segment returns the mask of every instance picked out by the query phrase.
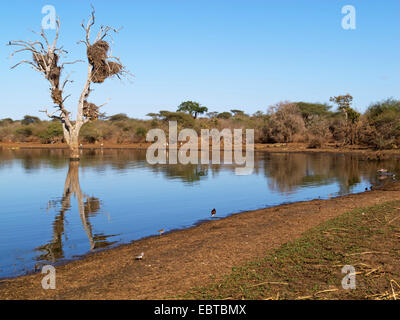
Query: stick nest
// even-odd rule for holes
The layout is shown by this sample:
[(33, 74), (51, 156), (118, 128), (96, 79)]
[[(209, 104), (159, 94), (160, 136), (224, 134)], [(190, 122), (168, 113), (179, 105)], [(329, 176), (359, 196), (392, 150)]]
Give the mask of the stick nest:
[(59, 57), (56, 53), (52, 52), (50, 53), (43, 54), (37, 53), (33, 53), (33, 60), (37, 67), (43, 70), (48, 80), (49, 80), (55, 85), (53, 86), (58, 88), (60, 79), (61, 71), (61, 67), (58, 66), (58, 63)]
[(92, 68), (92, 76), (91, 80), (95, 83), (103, 83), (106, 79), (115, 75), (120, 75), (123, 70), (123, 66), (119, 63), (106, 60), (108, 59), (109, 44), (103, 40), (99, 40), (92, 45), (87, 47), (87, 54), (88, 60)]
[(99, 107), (96, 105), (85, 100), (84, 102), (83, 109), (83, 116), (91, 120), (95, 120), (98, 119), (99, 113)]

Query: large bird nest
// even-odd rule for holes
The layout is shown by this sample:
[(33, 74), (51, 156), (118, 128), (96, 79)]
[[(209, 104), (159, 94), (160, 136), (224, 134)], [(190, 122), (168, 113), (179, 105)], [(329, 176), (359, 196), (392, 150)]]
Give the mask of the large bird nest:
[(120, 63), (109, 61), (107, 60), (108, 56), (109, 44), (103, 40), (99, 40), (92, 45), (87, 47), (87, 54), (88, 60), (92, 68), (92, 76), (91, 80), (95, 83), (102, 83), (108, 78), (117, 75), (121, 74), (123, 67)]
[(42, 69), (48, 79), (53, 82), (54, 86), (54, 87), (58, 88), (59, 85), (59, 81), (61, 73), (61, 67), (58, 66), (58, 63), (59, 57), (56, 53), (52, 52), (53, 53), (40, 54), (42, 53), (33, 53), (33, 60), (39, 69)]
[(92, 45), (87, 47), (87, 55), (89, 62), (92, 66), (99, 66), (106, 60), (108, 56), (107, 54), (109, 49), (109, 45), (106, 41), (100, 40), (99, 40)]
[(91, 120), (95, 120), (98, 119), (99, 113), (99, 107), (96, 105), (85, 100), (83, 106), (83, 116)]
[(51, 90), (51, 97), (53, 101), (56, 105), (61, 105), (63, 101), (62, 96), (62, 91), (60, 89), (56, 88), (55, 88)]

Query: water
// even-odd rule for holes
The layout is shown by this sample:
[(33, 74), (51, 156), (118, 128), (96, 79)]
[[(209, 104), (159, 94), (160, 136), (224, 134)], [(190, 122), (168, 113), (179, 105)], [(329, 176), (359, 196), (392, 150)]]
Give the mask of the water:
[[(224, 217), (234, 213), (291, 202), (319, 198), (323, 199), (344, 194), (362, 192), (366, 188), (393, 178), (377, 176), (377, 169), (386, 168), (400, 176), (400, 164), (399, 160), (377, 161), (366, 161), (356, 156), (336, 154), (272, 154), (259, 152), (255, 154), (255, 170), (251, 176), (236, 176), (232, 165), (149, 165), (145, 159), (145, 151), (124, 150), (84, 151), (80, 163), (70, 165), (65, 150), (12, 150), (0, 148), (0, 277), (11, 277), (30, 272), (40, 265), (57, 263), (78, 257), (89, 252), (157, 234), (157, 230), (164, 228), (167, 232), (174, 229), (190, 227), (201, 221)], [(217, 209), (216, 217), (211, 218), (210, 212), (213, 207)]]

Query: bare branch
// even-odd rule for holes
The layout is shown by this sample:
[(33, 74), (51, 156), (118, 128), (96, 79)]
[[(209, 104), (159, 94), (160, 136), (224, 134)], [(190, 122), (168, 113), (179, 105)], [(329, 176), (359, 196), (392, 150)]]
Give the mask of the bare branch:
[(112, 98), (108, 98), (105, 103), (102, 104), (97, 107), (100, 108), (104, 106), (109, 103), (109, 102), (111, 99)]
[(62, 101), (63, 104), (66, 100), (67, 99), (71, 96), (70, 94), (66, 96)]
[(53, 42), (52, 47), (53, 52), (56, 48), (56, 45), (58, 40), (59, 34), (60, 24), (60, 20), (59, 16), (57, 16), (56, 23), (56, 35)]
[(73, 80), (69, 80), (69, 78), (71, 74), (70, 72), (65, 79), (61, 87), (62, 92), (63, 91), (67, 83), (71, 83), (75, 82)]
[(91, 16), (89, 19), (87, 24), (85, 28), (84, 22), (83, 21), (81, 25), (84, 30), (85, 30), (86, 34), (86, 38), (85, 42), (84, 40), (79, 41), (78, 43), (82, 42), (86, 44), (87, 47), (90, 46), (90, 34), (91, 28), (95, 23), (95, 10), (93, 6), (94, 5), (91, 5), (92, 9)]
[(76, 61), (69, 62), (65, 62), (60, 65), (61, 68), (65, 67), (63, 66), (69, 64), (73, 64), (81, 62), (85, 62), (82, 60), (74, 60)]
[(55, 116), (55, 113), (59, 111), (58, 110), (50, 114), (47, 109), (43, 110), (39, 110), (39, 112), (45, 113), (47, 116), (48, 117), (52, 119), (61, 119), (61, 117), (57, 116)]
[(43, 71), (37, 67), (33, 62), (25, 60), (23, 60), (19, 62), (18, 63), (11, 67), (11, 69), (13, 69), (20, 65), (25, 63), (30, 65), (36, 70), (40, 72)]

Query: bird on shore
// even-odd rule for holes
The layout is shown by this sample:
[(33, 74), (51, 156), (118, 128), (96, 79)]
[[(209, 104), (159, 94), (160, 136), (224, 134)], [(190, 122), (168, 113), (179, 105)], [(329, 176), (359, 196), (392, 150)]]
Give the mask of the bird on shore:
[(163, 229), (161, 229), (157, 231), (160, 235), (161, 236), (165, 231), (164, 227)]
[(216, 210), (214, 207), (211, 211), (211, 216), (215, 216), (216, 214)]
[(135, 260), (142, 260), (144, 256), (144, 252), (140, 252), (142, 253), (136, 257)]
[(383, 169), (383, 168), (376, 171), (379, 173), (386, 173), (389, 171), (387, 169)]

